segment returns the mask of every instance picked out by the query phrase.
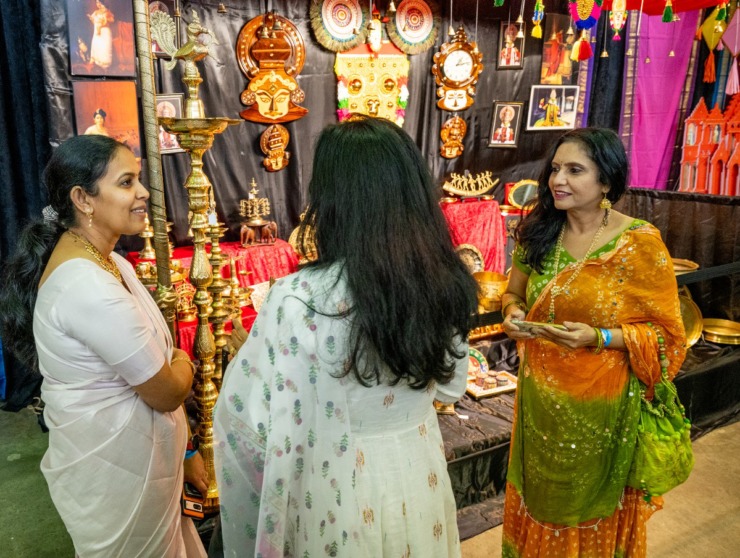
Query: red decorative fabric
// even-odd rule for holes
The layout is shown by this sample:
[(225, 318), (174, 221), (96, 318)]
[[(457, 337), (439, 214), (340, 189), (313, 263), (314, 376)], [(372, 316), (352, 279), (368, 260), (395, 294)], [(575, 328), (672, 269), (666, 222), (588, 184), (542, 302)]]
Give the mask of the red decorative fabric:
[[(197, 326), (197, 319), (189, 322), (178, 322), (177, 327), (178, 347), (188, 353), (194, 359), (193, 347)], [(256, 312), (252, 306), (246, 306), (242, 308), (242, 323), (248, 332), (257, 316)], [(230, 333), (232, 329), (231, 321), (225, 322), (225, 332)]]
[(506, 240), (504, 224), (498, 202), (494, 200), (475, 200), (441, 204), (441, 208), (447, 221), (453, 243), (456, 246), (463, 244), (472, 244), (480, 250), (484, 261), (484, 270), (501, 273), (505, 272), (505, 248)]
[[(238, 275), (240, 271), (247, 271), (246, 275), (239, 275), (239, 282), (243, 287), (267, 281), (271, 278), (280, 278), (296, 271), (298, 266), (298, 257), (289, 243), (278, 238), (273, 245), (255, 245), (247, 247), (241, 246), (239, 242), (223, 242), (220, 246), (226, 260), (221, 277), (230, 278), (230, 272), (228, 258), (234, 256)], [(173, 259), (179, 260), (183, 268), (190, 268), (193, 252), (193, 246), (177, 247), (173, 252)], [(139, 261), (137, 252), (130, 252), (126, 258), (135, 266)], [(206, 244), (206, 251), (210, 254), (210, 245)]]

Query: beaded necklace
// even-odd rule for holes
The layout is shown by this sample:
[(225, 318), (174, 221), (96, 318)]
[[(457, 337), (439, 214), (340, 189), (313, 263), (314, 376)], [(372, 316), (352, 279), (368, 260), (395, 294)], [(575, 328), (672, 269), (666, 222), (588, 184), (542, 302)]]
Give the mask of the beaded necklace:
[(123, 280), (119, 269), (110, 255), (106, 258), (91, 242), (81, 235), (71, 230), (65, 231), (74, 238), (80, 240), (84, 246), (86, 251), (93, 256), (93, 257), (104, 270), (112, 274), (117, 280), (123, 284)]
[(606, 209), (604, 217), (600, 226), (596, 232), (590, 245), (585, 255), (577, 261), (574, 270), (562, 287), (556, 285), (560, 257), (563, 246), (563, 241), (566, 225), (566, 223), (564, 223), (559, 234), (556, 245), (554, 268), (553, 285), (550, 292), (550, 300), (548, 316), (548, 321), (553, 324), (555, 320), (555, 298), (564, 292), (568, 293), (567, 289), (578, 275), (585, 264), (589, 254), (594, 250), (598, 240), (608, 223), (610, 213), (610, 209)]

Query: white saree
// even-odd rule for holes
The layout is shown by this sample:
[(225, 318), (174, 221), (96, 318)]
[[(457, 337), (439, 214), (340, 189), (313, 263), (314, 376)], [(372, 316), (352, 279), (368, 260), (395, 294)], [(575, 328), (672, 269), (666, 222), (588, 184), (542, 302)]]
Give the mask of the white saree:
[(187, 427), (183, 410), (164, 413), (153, 410), (131, 388), (150, 379), (172, 355), (172, 344), (167, 327), (153, 299), (137, 279), (131, 266), (121, 257), (114, 255), (130, 293), (111, 275), (90, 261), (75, 258), (60, 265), (40, 288), (34, 314), (34, 329), (40, 369), (43, 375), (42, 398), (46, 404), (44, 415), (49, 431), (49, 448), (40, 464), (54, 503), (71, 535), (77, 555), (84, 558), (185, 557), (206, 556), (192, 522), (181, 519), (180, 506)]

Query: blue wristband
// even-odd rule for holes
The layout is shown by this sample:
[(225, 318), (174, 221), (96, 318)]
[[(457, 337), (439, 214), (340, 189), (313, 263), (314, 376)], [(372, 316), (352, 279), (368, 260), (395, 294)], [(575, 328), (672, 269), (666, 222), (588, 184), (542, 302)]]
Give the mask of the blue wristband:
[(186, 450), (185, 454), (185, 458), (186, 460), (191, 458), (199, 451), (195, 449), (192, 450)]
[(612, 338), (612, 334), (610, 330), (608, 329), (603, 329), (602, 327), (601, 331), (603, 338), (603, 347), (608, 347), (611, 342)]

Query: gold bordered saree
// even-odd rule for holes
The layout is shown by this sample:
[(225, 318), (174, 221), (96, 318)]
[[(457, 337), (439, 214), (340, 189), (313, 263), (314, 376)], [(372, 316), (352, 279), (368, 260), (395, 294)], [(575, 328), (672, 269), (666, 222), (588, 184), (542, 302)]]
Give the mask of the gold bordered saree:
[[(578, 277), (555, 300), (556, 322), (580, 322), (604, 328), (622, 328), (627, 351), (606, 349), (596, 355), (590, 348), (572, 350), (541, 339), (519, 342), (520, 368), (508, 474), (504, 526), (504, 556), (601, 556), (644, 555), (644, 524), (654, 508), (641, 498), (641, 492), (624, 488), (634, 452), (640, 399), (638, 379), (650, 387), (661, 379), (657, 343), (647, 322), (651, 322), (663, 332), (669, 361), (669, 377), (676, 375), (685, 356), (685, 337), (672, 262), (656, 228), (636, 219), (625, 231), (589, 256)], [(530, 276), (527, 288), (528, 320), (547, 322), (554, 263), (553, 252), (546, 258), (542, 275), (524, 266), (519, 248), (515, 254), (515, 264)], [(575, 260), (565, 251), (561, 254), (558, 284), (563, 286), (574, 269)]]

